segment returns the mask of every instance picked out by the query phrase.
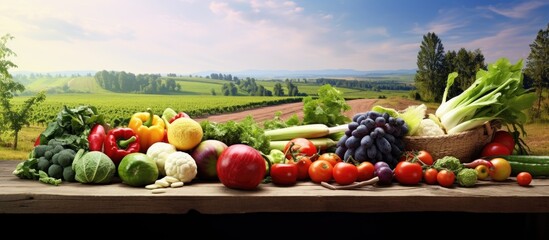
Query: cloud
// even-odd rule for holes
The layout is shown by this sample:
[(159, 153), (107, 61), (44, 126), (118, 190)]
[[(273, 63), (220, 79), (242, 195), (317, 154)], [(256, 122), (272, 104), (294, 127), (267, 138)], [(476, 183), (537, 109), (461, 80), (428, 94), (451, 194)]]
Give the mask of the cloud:
[(526, 33), (527, 29), (522, 26), (516, 25), (518, 26), (509, 26), (494, 33), (476, 39), (460, 42), (450, 42), (444, 46), (448, 49), (457, 50), (461, 48), (464, 48), (468, 50), (480, 49), (485, 57), (487, 62), (492, 62), (502, 57), (506, 57), (511, 61), (516, 61), (520, 58), (526, 59), (529, 52), (529, 45), (524, 43), (528, 43), (534, 40), (535, 34), (531, 36)]
[(387, 28), (383, 27), (376, 27), (372, 28), (367, 28), (365, 29), (365, 33), (368, 35), (381, 36), (385, 37), (389, 37), (389, 32), (388, 34)]
[(419, 35), (423, 35), (429, 32), (433, 32), (439, 35), (458, 29), (468, 26), (470, 16), (464, 16), (464, 9), (444, 9), (440, 10), (438, 16), (430, 22), (423, 26), (417, 23), (414, 24), (414, 26), (410, 32)]
[(549, 4), (549, 2), (547, 1), (528, 1), (526, 2), (522, 2), (513, 7), (504, 7), (500, 8), (490, 5), (486, 7), (479, 7), (482, 8), (480, 9), (485, 8), (493, 12), (506, 17), (511, 18), (526, 18), (530, 17), (530, 15), (531, 11), (536, 10), (536, 9), (545, 5)]

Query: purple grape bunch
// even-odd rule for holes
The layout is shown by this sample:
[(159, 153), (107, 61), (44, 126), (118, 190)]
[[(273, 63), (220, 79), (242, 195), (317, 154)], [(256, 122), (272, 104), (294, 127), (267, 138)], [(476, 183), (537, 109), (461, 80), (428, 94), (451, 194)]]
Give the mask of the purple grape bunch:
[(402, 118), (392, 117), (387, 113), (381, 113), (374, 111), (370, 111), (363, 113), (359, 113), (353, 116), (352, 122), (348, 124), (348, 130), (345, 131), (345, 135), (342, 136), (337, 143), (336, 154), (346, 161), (351, 157), (358, 162), (368, 161), (374, 164), (381, 161), (387, 163), (391, 168), (395, 167), (405, 147), (402, 139), (408, 131), (408, 127)]

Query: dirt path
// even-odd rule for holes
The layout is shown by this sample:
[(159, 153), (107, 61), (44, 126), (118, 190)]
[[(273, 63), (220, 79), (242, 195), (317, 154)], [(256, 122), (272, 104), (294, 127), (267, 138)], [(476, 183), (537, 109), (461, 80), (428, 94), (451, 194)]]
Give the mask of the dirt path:
[[(195, 120), (200, 121), (206, 119), (213, 122), (223, 122), (231, 120), (238, 121), (244, 118), (249, 115), (253, 116), (254, 120), (258, 122), (262, 122), (266, 120), (271, 119), (275, 116), (275, 113), (279, 111), (282, 112), (281, 119), (287, 119), (296, 113), (301, 120), (303, 116), (303, 102), (291, 103), (259, 108), (255, 109), (238, 112), (219, 115), (213, 115), (206, 118), (200, 118)], [(379, 99), (357, 99), (347, 101), (351, 108), (351, 110), (344, 112), (345, 115), (351, 118), (355, 114), (361, 112), (365, 112), (371, 109), (371, 108)]]

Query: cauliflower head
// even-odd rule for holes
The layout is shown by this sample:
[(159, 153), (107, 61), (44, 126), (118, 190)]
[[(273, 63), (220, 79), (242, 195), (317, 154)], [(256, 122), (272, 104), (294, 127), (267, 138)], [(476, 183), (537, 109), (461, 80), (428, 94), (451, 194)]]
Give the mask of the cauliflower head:
[(195, 161), (190, 154), (181, 151), (177, 151), (168, 155), (165, 162), (164, 169), (165, 167), (166, 176), (174, 177), (178, 179), (183, 182), (190, 182), (196, 177), (197, 173), (197, 166)]
[(176, 150), (175, 146), (168, 143), (162, 142), (156, 142), (147, 149), (146, 155), (147, 155), (155, 161), (159, 170), (160, 175), (164, 176), (166, 175), (165, 168), (165, 162), (168, 156), (172, 153), (176, 152)]
[(423, 119), (422, 119), (420, 123), (417, 131), (414, 135), (423, 136), (438, 136), (445, 135), (444, 131), (440, 128), (438, 124), (433, 121), (432, 119), (427, 118)]

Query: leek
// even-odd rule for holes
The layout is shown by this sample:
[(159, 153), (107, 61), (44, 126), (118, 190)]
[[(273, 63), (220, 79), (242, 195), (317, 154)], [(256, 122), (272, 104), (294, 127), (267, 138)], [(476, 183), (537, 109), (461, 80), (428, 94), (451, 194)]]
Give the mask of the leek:
[(528, 116), (522, 111), (531, 107), (536, 98), (535, 94), (531, 90), (523, 88), (523, 76), (522, 72), (523, 60), (521, 59), (514, 65), (510, 63), (508, 59), (501, 58), (494, 63), (488, 65), (488, 70), (479, 70), (476, 75), (476, 79), (473, 84), (459, 95), (452, 98), (446, 102), (447, 94), (457, 75), (456, 72), (449, 74), (447, 83), (441, 104), (435, 112), (443, 127), (448, 134), (463, 132), (481, 126), (488, 121), (499, 120), (504, 124), (518, 125), (522, 130)]

